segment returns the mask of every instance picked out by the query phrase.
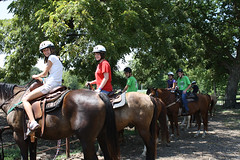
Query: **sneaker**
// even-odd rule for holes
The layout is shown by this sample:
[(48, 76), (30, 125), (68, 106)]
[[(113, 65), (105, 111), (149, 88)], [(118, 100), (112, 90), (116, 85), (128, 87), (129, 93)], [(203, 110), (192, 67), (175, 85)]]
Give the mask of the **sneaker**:
[(39, 127), (40, 129), (40, 125), (35, 121), (31, 122), (30, 121), (29, 128), (31, 131), (38, 129)]

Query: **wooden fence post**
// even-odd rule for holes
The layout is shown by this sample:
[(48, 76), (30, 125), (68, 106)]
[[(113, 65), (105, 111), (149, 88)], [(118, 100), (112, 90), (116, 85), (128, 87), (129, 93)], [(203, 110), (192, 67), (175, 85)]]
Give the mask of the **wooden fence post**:
[(69, 158), (70, 156), (70, 149), (69, 142), (69, 138), (70, 137), (66, 138), (66, 157)]

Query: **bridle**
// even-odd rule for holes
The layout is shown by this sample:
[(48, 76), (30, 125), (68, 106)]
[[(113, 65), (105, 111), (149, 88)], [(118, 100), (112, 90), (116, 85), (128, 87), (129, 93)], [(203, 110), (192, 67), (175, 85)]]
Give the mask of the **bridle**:
[[(168, 108), (174, 105), (180, 101), (180, 99), (179, 97), (176, 101), (167, 105), (166, 108)], [(154, 90), (155, 94), (154, 98), (155, 97), (158, 98), (158, 95), (157, 88), (152, 89)], [(151, 93), (148, 95), (153, 96), (153, 94)], [(168, 99), (170, 96), (169, 94)]]

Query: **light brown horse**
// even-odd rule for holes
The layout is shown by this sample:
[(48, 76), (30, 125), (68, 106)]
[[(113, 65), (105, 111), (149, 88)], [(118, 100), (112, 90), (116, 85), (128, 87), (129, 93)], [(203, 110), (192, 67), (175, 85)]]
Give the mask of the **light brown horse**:
[[(103, 152), (105, 159), (119, 159), (119, 150), (118, 146), (116, 125), (113, 108), (107, 96), (103, 94), (98, 94), (95, 92), (84, 89), (79, 90), (74, 90), (67, 93), (62, 102), (62, 107), (55, 110), (49, 113), (46, 113), (46, 119), (44, 133), (41, 138), (40, 136), (40, 130), (36, 130), (36, 137), (49, 140), (56, 140), (68, 137), (74, 134), (79, 138), (84, 154), (84, 159), (89, 160), (96, 160), (97, 157), (94, 144), (97, 138)], [(13, 136), (20, 149), (21, 155), (21, 159), (26, 160), (28, 159), (28, 149), (30, 146), (30, 159), (36, 159), (36, 154), (37, 140), (33, 143), (30, 142), (29, 138), (25, 141), (23, 129), (24, 121), (24, 110), (17, 107), (8, 114), (7, 114), (14, 105), (21, 101), (21, 97), (25, 92), (26, 88), (10, 84), (0, 83), (0, 107), (7, 115), (7, 121), (13, 131)], [(43, 126), (43, 122), (39, 119), (38, 123)]]
[[(159, 102), (147, 95), (142, 93), (134, 92), (129, 92), (127, 93), (126, 94), (126, 100), (127, 104), (125, 106), (114, 109), (116, 121), (117, 130), (119, 131), (125, 128), (126, 126), (130, 125), (134, 125), (143, 140), (146, 147), (147, 148), (146, 159), (151, 160), (155, 159), (156, 154), (157, 130), (157, 120), (160, 115), (161, 115), (163, 120), (160, 122), (162, 126), (162, 128), (166, 128), (165, 130), (167, 130), (166, 120), (166, 113)], [(164, 119), (165, 117), (165, 122), (164, 123)], [(163, 134), (165, 133), (164, 131)], [(165, 112), (165, 116), (164, 115)]]
[[(208, 131), (208, 111), (211, 106), (211, 99), (209, 95), (199, 94), (197, 94), (198, 98), (198, 100), (193, 102), (189, 102), (188, 104), (189, 112), (190, 115), (194, 115), (196, 119), (198, 126), (198, 130), (195, 136), (195, 137), (199, 135), (200, 131), (201, 123), (201, 119), (203, 120), (204, 130), (203, 128), (203, 133), (202, 137), (205, 137), (206, 132), (204, 131)], [(181, 104), (177, 99), (174, 94), (169, 91), (165, 89), (149, 89), (147, 92), (152, 95), (161, 98), (166, 104), (169, 109), (168, 109), (168, 113), (170, 108), (174, 106), (175, 105), (179, 105), (175, 108), (179, 108)], [(176, 119), (173, 121), (176, 121), (177, 117), (176, 113), (178, 113), (178, 111), (176, 110), (174, 110), (173, 119)]]

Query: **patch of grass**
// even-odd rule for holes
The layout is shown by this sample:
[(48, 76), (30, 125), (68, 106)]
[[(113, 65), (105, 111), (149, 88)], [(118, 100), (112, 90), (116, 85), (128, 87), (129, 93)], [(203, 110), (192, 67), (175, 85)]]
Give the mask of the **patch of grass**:
[(18, 147), (14, 146), (6, 148), (4, 150), (4, 160), (14, 160), (12, 159), (16, 160), (14, 159), (20, 159), (20, 149)]
[(135, 128), (130, 128), (128, 127), (124, 129), (124, 135), (136, 135), (137, 133), (137, 131), (135, 131)]

